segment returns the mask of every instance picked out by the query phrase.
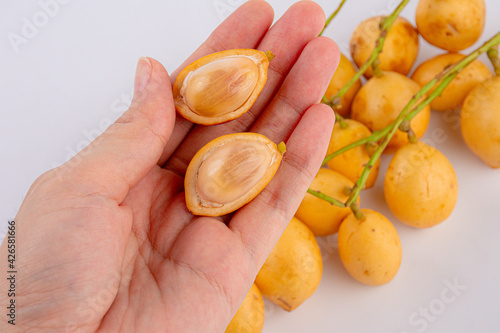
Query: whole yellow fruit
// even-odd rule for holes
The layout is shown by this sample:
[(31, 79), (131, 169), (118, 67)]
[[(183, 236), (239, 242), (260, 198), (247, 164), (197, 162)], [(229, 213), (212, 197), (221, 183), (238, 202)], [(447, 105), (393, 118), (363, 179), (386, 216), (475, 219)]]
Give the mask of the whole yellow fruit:
[[(465, 98), (470, 91), (481, 82), (489, 78), (493, 75), (487, 66), (479, 60), (475, 60), (461, 71), (450, 83), (444, 90), (441, 95), (435, 98), (430, 105), (433, 110), (440, 111), (449, 111), (459, 109), (462, 105)], [(423, 86), (433, 79), (446, 68), (462, 60), (466, 56), (456, 53), (448, 53), (436, 56), (424, 62), (417, 67), (411, 78), (422, 86)], [(431, 89), (429, 93), (435, 90)]]
[[(325, 97), (329, 99), (340, 91), (351, 78), (355, 75), (357, 71), (353, 64), (349, 61), (345, 55), (341, 53), (340, 61), (336, 71), (331, 80), (325, 93)], [(362, 85), (360, 80), (357, 80), (345, 94), (341, 99), (341, 106), (335, 110), (342, 116), (346, 117), (350, 114), (350, 110), (353, 98), (356, 94)]]
[[(398, 17), (393, 24), (387, 35), (383, 48), (383, 52), (379, 55), (380, 67), (383, 71), (392, 71), (407, 75), (410, 71), (417, 57), (419, 48), (419, 42), (418, 33), (411, 23), (402, 17)], [(376, 41), (380, 34), (380, 23), (386, 17), (380, 16), (376, 16), (368, 19), (359, 24), (354, 31), (351, 37), (350, 44), (351, 55), (355, 64), (359, 67), (368, 59), (375, 47)], [(370, 67), (364, 74), (366, 78), (372, 77), (372, 71)]]
[(263, 328), (265, 316), (265, 310), (264, 301), (261, 293), (254, 282), (251, 287), (239, 309), (227, 327), (224, 333), (260, 333)]
[[(370, 156), (364, 144), (347, 151), (328, 161), (327, 164), (330, 169), (336, 171), (350, 179), (354, 184), (359, 178), (370, 158)], [(348, 145), (371, 135), (371, 131), (363, 124), (353, 119), (344, 119), (346, 127), (342, 128), (340, 122), (337, 122), (334, 127), (327, 152), (327, 155), (332, 153)], [(378, 174), (380, 166), (380, 159), (377, 159), (373, 167), (365, 184), (365, 189), (371, 188), (375, 184)]]
[[(359, 91), (352, 104), (351, 117), (367, 126), (372, 131), (380, 130), (393, 123), (403, 109), (417, 92), (421, 89), (420, 85), (414, 81), (403, 75), (395, 72), (386, 72), (381, 76), (371, 78)], [(418, 139), (421, 138), (424, 134), (428, 126), (430, 118), (430, 107), (426, 106), (420, 113), (411, 120), (411, 127)], [(398, 129), (388, 144), (384, 152), (391, 153), (400, 147), (408, 143), (408, 135)]]
[(294, 217), (289, 224), (278, 242), (267, 259), (257, 275), (255, 282), (264, 296), (287, 311), (291, 311), (295, 309), (313, 294), (317, 288), (321, 279), (323, 268), (320, 249), (314, 235), (308, 227), (298, 219)]
[(338, 247), (341, 260), (344, 266), (350, 275), (358, 281), (367, 285), (381, 285), (390, 282), (398, 272), (402, 258), (402, 249), (400, 239), (396, 229), (387, 218), (375, 211), (368, 209), (360, 209), (366, 218), (359, 220), (352, 213), (345, 218), (340, 227), (338, 237)]
[(431, 227), (447, 219), (454, 209), (458, 195), (458, 181), (452, 165), (444, 155), (433, 147), (422, 142), (418, 142), (413, 144), (409, 144), (399, 149), (394, 155), (387, 169), (384, 186), (384, 193), (387, 204), (394, 215), (405, 224), (418, 228), (426, 228)]
[(453, 52), (462, 50), (474, 44), (480, 37), (484, 28), (485, 23), (486, 7), (484, 0), (420, 0), (416, 10), (416, 22), (418, 31), (426, 41), (433, 45), (448, 51)]
[(500, 77), (496, 76), (479, 84), (470, 92), (465, 100), (460, 116), (461, 120), (461, 129), (462, 135), (468, 147), (488, 165), (493, 168), (500, 168)]
[[(342, 220), (350, 213), (349, 207), (339, 207), (331, 204), (326, 201), (308, 193), (306, 193), (295, 215), (297, 217), (309, 227), (316, 236), (326, 236), (336, 233)], [(310, 186), (312, 190), (318, 191), (342, 202), (346, 201), (348, 197), (346, 192), (346, 188), (352, 188), (355, 184), (346, 177), (336, 171), (323, 168), (318, 172)]]

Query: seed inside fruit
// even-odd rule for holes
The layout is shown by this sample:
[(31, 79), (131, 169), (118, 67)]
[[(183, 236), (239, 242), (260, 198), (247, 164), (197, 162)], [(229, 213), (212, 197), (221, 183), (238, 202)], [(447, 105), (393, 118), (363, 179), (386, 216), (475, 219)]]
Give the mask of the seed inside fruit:
[(263, 135), (256, 133), (245, 132), (224, 135), (211, 141), (201, 148), (193, 157), (187, 168), (184, 183), (186, 205), (191, 214), (205, 216), (220, 216), (233, 212), (248, 203), (261, 193), (277, 172), (285, 151), (284, 142), (278, 146), (272, 141)]
[(236, 200), (245, 194), (262, 179), (270, 165), (273, 163), (273, 152), (269, 146), (262, 142), (251, 142), (240, 140), (231, 141), (215, 149), (202, 163), (199, 169), (196, 185), (198, 194), (202, 200), (203, 206), (209, 207), (213, 206), (218, 207)]
[(259, 70), (257, 65), (254, 60), (247, 56), (234, 56), (220, 59), (207, 64), (189, 73), (184, 81), (181, 91), (185, 104), (195, 113), (202, 116), (212, 117), (225, 115), (241, 107), (247, 100), (254, 90), (257, 84), (259, 76)]
[(270, 51), (264, 52), (253, 49), (234, 49), (214, 53), (201, 57), (184, 68), (178, 75), (172, 87), (172, 91), (177, 112), (186, 119), (196, 124), (211, 125), (227, 122), (239, 117), (248, 111), (252, 106), (265, 86), (269, 61), (272, 57)]

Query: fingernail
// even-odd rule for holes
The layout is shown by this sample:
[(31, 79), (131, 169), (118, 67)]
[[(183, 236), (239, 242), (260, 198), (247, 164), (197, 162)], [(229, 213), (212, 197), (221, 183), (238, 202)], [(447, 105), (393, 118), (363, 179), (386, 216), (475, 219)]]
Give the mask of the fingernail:
[(142, 91), (148, 84), (150, 80), (152, 71), (152, 66), (150, 60), (146, 57), (140, 57), (138, 61), (135, 77), (134, 90), (134, 94), (135, 94)]

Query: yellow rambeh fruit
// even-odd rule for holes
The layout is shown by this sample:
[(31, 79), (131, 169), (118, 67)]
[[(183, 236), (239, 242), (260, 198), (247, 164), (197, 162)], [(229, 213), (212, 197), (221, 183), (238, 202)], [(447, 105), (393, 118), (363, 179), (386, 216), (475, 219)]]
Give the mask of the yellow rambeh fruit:
[(496, 76), (479, 84), (470, 92), (465, 100), (460, 116), (461, 120), (461, 130), (464, 140), (470, 149), (488, 165), (493, 168), (500, 168), (500, 77)]
[[(327, 89), (325, 93), (325, 97), (329, 99), (333, 96), (338, 93), (340, 89), (344, 87), (347, 82), (354, 76), (357, 71), (353, 64), (348, 60), (346, 56), (341, 53), (340, 61), (336, 71), (331, 80)], [(342, 105), (335, 110), (343, 117), (347, 117), (350, 113), (351, 104), (354, 97), (362, 85), (360, 80), (357, 80), (355, 84), (351, 87), (341, 99), (340, 104)]]
[(394, 215), (402, 222), (415, 228), (426, 228), (431, 227), (447, 219), (454, 209), (458, 195), (458, 181), (452, 165), (444, 155), (436, 149), (422, 142), (417, 142), (402, 147), (395, 153), (387, 169), (384, 186), (384, 193), (387, 204)]
[(227, 327), (224, 333), (260, 333), (263, 328), (265, 316), (265, 310), (264, 301), (261, 293), (255, 283), (254, 283), (245, 298), (239, 309)]
[(237, 49), (214, 53), (201, 58), (190, 64), (180, 72), (175, 81), (173, 88), (173, 95), (177, 111), (185, 118), (196, 123), (206, 125), (218, 124), (232, 120), (247, 112), (254, 103), (264, 86), (267, 79), (267, 71), (269, 63), (266, 53), (251, 49)]
[(264, 296), (287, 311), (291, 311), (295, 309), (313, 294), (319, 285), (322, 275), (323, 267), (320, 249), (314, 236), (310, 229), (298, 219), (294, 216), (281, 237), (257, 275), (255, 282)]
[(448, 51), (453, 52), (462, 50), (474, 44), (480, 37), (485, 26), (486, 6), (484, 0), (420, 0), (416, 10), (416, 24), (419, 32), (426, 41), (433, 45)]
[(186, 204), (190, 212), (195, 215), (214, 216), (220, 216), (234, 211), (250, 201), (264, 189), (278, 169), (282, 158), (282, 153), (277, 145), (261, 134), (253, 133), (236, 133), (222, 136), (208, 143), (197, 152), (191, 161), (187, 169), (185, 179), (185, 188)]
[[(309, 227), (316, 236), (326, 236), (336, 233), (342, 220), (351, 210), (347, 207), (341, 207), (335, 206), (311, 194), (306, 193), (295, 215), (297, 217)], [(345, 189), (350, 189), (355, 185), (352, 181), (338, 172), (325, 168), (321, 168), (310, 186), (312, 190), (318, 191), (342, 202), (346, 201), (348, 197)]]
[(345, 218), (340, 227), (338, 237), (338, 247), (341, 260), (348, 273), (355, 279), (360, 282), (367, 285), (381, 285), (390, 282), (398, 272), (402, 258), (402, 249), (400, 239), (397, 231), (390, 221), (381, 214), (375, 211), (368, 209), (360, 209), (365, 216), (364, 220), (358, 220), (352, 213)]
[[(412, 98), (421, 88), (419, 84), (403, 75), (395, 72), (385, 72), (382, 76), (371, 78), (360, 90), (353, 101), (351, 113), (351, 117), (367, 126), (372, 131), (379, 130), (387, 126), (392, 124), (399, 114)], [(420, 138), (424, 135), (430, 120), (430, 108), (428, 105), (416, 116), (411, 121), (411, 127), (417, 137)], [(398, 148), (408, 143), (408, 135), (398, 129), (385, 149), (384, 153), (392, 153)]]
[[(332, 159), (327, 162), (328, 167), (332, 170), (336, 171), (350, 179), (354, 183), (359, 179), (370, 157), (365, 145), (361, 145), (347, 151)], [(334, 127), (327, 152), (328, 155), (348, 145), (371, 135), (371, 131), (363, 124), (353, 119), (345, 119), (346, 128), (342, 128), (340, 122), (337, 122)], [(375, 184), (378, 174), (380, 166), (380, 159), (377, 159), (365, 184), (365, 189), (371, 188)]]
[[(430, 104), (432, 109), (438, 111), (449, 111), (459, 109), (468, 93), (481, 82), (489, 78), (493, 75), (486, 65), (479, 60), (475, 60), (461, 71), (444, 90), (442, 94), (434, 99)], [(412, 79), (423, 86), (433, 79), (446, 68), (462, 60), (466, 56), (456, 53), (446, 53), (432, 58), (419, 65), (412, 75)], [(429, 93), (433, 91), (432, 89)]]
[[(379, 55), (380, 67), (383, 71), (394, 71), (406, 75), (409, 73), (418, 54), (419, 46), (418, 34), (415, 28), (404, 18), (398, 17), (391, 28), (384, 43), (383, 52)], [(359, 67), (367, 60), (375, 47), (376, 41), (380, 34), (380, 22), (385, 18), (382, 16), (376, 16), (368, 19), (359, 24), (354, 31), (351, 37), (350, 44), (351, 55), (355, 64)], [(366, 78), (372, 77), (372, 71), (370, 67), (364, 74)]]

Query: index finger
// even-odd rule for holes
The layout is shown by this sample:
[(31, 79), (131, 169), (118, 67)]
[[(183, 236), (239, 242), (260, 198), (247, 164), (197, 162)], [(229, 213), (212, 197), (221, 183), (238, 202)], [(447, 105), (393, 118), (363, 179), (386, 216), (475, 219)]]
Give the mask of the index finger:
[[(237, 48), (256, 48), (268, 30), (272, 23), (274, 18), (274, 13), (272, 8), (267, 2), (260, 0), (250, 0), (243, 4), (214, 30), (205, 42), (174, 71), (170, 76), (173, 84), (179, 72), (190, 63), (208, 54), (225, 50)], [(160, 166), (164, 164), (176, 149), (191, 129), (193, 127), (193, 123), (179, 116), (177, 117), (173, 132), (165, 149), (158, 163)]]

